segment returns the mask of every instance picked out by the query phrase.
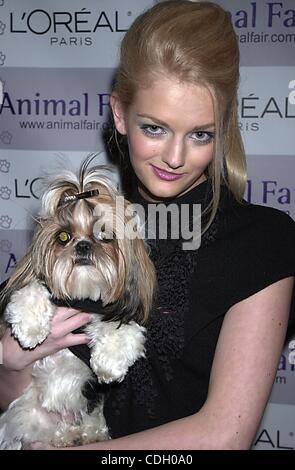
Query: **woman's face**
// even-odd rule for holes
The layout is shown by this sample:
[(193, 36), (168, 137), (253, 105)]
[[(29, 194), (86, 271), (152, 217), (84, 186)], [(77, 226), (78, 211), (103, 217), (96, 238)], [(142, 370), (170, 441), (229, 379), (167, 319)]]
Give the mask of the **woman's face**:
[(127, 135), (131, 163), (140, 182), (140, 191), (145, 198), (151, 201), (180, 196), (205, 180), (204, 171), (213, 158), (213, 144), (215, 128), (213, 102), (209, 91), (204, 87), (163, 77), (156, 80), (147, 88), (143, 88), (138, 90), (130, 107), (124, 112), (116, 96), (112, 96), (111, 102), (116, 128), (122, 134)]

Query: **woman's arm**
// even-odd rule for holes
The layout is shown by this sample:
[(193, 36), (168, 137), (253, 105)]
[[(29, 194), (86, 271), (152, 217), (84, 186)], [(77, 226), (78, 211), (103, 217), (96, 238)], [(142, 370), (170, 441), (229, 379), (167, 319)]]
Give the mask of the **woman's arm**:
[(16, 339), (11, 335), (10, 329), (7, 329), (1, 340), (3, 359), (3, 363), (0, 367), (0, 409), (5, 410), (13, 400), (17, 398), (29, 384), (31, 380), (32, 365), (35, 361), (69, 346), (80, 344), (84, 344), (89, 341), (85, 334), (72, 334), (72, 331), (89, 322), (91, 317), (89, 314), (78, 312), (75, 310), (61, 307), (57, 309), (56, 313), (52, 321), (52, 327), (50, 333), (44, 342), (33, 350), (23, 350)]
[(240, 302), (232, 307), (226, 316), (224, 325), (219, 338), (212, 370), (209, 391), (206, 404), (209, 419), (214, 420), (214, 414), (218, 412), (219, 423), (222, 423), (222, 431), (229, 430), (228, 438), (232, 448), (243, 449), (250, 447), (264, 412), (275, 378), (284, 343), (287, 328), (294, 281), (294, 277), (289, 277), (271, 285), (254, 295)]
[[(207, 401), (200, 411), (194, 415), (175, 421), (153, 429), (117, 439), (75, 448), (71, 450), (102, 449), (126, 449), (249, 449), (263, 414), (274, 380), (284, 341), (288, 319), (293, 283), (293, 276), (277, 282), (230, 308), (225, 317), (217, 345), (211, 375)], [(37, 444), (34, 448), (45, 448)]]

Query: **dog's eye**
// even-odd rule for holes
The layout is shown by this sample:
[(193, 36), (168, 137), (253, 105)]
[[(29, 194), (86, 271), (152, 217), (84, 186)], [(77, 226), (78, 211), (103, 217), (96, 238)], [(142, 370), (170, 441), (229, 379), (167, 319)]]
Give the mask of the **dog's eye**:
[(65, 231), (60, 231), (57, 236), (57, 240), (60, 244), (65, 245), (71, 240), (71, 235), (70, 233)]

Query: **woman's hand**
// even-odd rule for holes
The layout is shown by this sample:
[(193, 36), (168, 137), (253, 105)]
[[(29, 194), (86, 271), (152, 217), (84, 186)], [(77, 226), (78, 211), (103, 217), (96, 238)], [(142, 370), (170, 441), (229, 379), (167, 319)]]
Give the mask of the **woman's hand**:
[(34, 362), (67, 347), (80, 344), (86, 344), (89, 340), (85, 334), (75, 334), (71, 333), (78, 328), (87, 324), (91, 320), (91, 315), (72, 309), (61, 307), (57, 309), (52, 321), (51, 329), (50, 333), (43, 343), (32, 350), (24, 350), (13, 336), (8, 327), (1, 339), (1, 344), (3, 355), (3, 362), (0, 366), (0, 409), (6, 410), (10, 403), (22, 394), (24, 389), (29, 385), (32, 379), (32, 366)]
[(17, 341), (11, 334), (11, 330), (8, 328), (2, 337), (3, 361), (4, 368), (9, 371), (19, 371), (28, 367), (36, 361), (67, 347), (80, 344), (86, 344), (89, 340), (85, 334), (73, 334), (72, 331), (87, 324), (91, 318), (90, 314), (80, 312), (73, 309), (62, 307), (58, 307), (52, 321), (52, 325), (50, 333), (43, 343), (32, 350), (24, 350)]

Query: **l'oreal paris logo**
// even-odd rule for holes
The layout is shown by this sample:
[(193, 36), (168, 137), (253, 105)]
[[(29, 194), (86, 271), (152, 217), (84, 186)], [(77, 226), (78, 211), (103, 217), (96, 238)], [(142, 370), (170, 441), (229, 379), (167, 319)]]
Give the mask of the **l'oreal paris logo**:
[(78, 11), (48, 11), (44, 9), (39, 9), (20, 11), (11, 11), (9, 15), (9, 29), (11, 33), (20, 34), (30, 33), (35, 35), (58, 34), (62, 35), (75, 34), (97, 33), (102, 30), (112, 32), (125, 32), (130, 25), (132, 13), (129, 11), (107, 11), (103, 10), (95, 11), (89, 9), (83, 8)]
[(248, 119), (262, 119), (268, 116), (274, 116), (280, 118), (295, 118), (295, 80), (291, 80), (288, 84), (288, 89), (287, 96), (281, 97), (269, 96), (261, 97), (252, 93), (246, 96), (241, 96), (239, 99), (240, 117)]
[[(10, 20), (9, 24), (11, 33), (30, 33), (38, 35), (43, 35), (48, 33), (61, 34), (73, 34), (96, 33), (102, 29), (112, 32), (125, 32), (131, 24), (126, 24), (126, 17), (131, 17), (133, 12), (123, 12), (116, 10), (112, 12), (108, 12), (104, 10), (94, 11), (85, 7), (78, 11), (48, 11), (44, 9), (37, 9), (24, 11), (10, 12)], [(242, 9), (234, 11), (232, 9), (230, 12), (234, 26), (238, 29), (249, 28), (255, 28), (260, 20), (258, 13), (262, 11), (263, 16), (261, 26), (270, 28), (278, 26), (289, 28), (295, 28), (295, 9), (286, 8), (284, 1), (276, 2), (264, 2), (262, 10), (258, 9), (258, 1), (252, 1)]]
[[(266, 27), (271, 28), (276, 27), (295, 28), (295, 9), (286, 8), (284, 1), (266, 2), (261, 2), (261, 0), (251, 2), (242, 9), (236, 10), (231, 9), (229, 13), (231, 14), (233, 25), (238, 29), (255, 28), (259, 25), (261, 27)], [(259, 8), (262, 4), (264, 7)], [(262, 17), (258, 16), (262, 14)]]
[(290, 442), (287, 443), (287, 440), (290, 441), (290, 437), (293, 437), (295, 433), (295, 430), (289, 431), (273, 430), (261, 429), (258, 433), (252, 447), (261, 446), (263, 445), (263, 449), (280, 449), (291, 450), (295, 449), (294, 445), (290, 446)]

